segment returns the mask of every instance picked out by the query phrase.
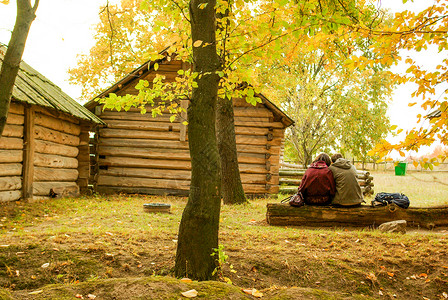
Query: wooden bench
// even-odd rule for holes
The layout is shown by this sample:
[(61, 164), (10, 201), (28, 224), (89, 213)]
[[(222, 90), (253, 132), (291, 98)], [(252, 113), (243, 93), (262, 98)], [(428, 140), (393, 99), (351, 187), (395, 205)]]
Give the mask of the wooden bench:
[(354, 208), (343, 208), (327, 206), (304, 206), (299, 208), (293, 207), (286, 203), (268, 203), (266, 217), (268, 224), (279, 226), (301, 226), (324, 227), (347, 227), (376, 227), (383, 223), (396, 220), (406, 220), (409, 226), (420, 227), (431, 229), (437, 226), (448, 226), (448, 206), (427, 208), (417, 208), (411, 207), (407, 209), (403, 209), (393, 205), (378, 207), (373, 207), (366, 205)]

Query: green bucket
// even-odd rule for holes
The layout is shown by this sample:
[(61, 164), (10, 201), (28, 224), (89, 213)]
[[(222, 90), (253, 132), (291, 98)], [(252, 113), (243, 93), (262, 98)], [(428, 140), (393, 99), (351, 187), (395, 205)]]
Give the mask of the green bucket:
[(408, 162), (399, 162), (395, 167), (395, 175), (398, 176), (404, 176), (406, 175), (407, 163)]

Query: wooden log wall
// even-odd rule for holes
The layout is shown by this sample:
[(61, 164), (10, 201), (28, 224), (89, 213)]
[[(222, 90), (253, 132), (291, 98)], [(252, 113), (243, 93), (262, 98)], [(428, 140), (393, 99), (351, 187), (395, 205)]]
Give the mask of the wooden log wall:
[[(188, 139), (185, 126), (181, 122), (185, 116), (179, 116), (174, 123), (169, 121), (169, 114), (152, 118), (149, 112), (143, 116), (136, 108), (126, 112), (121, 112), (97, 109), (96, 113), (108, 124), (108, 128), (100, 128), (95, 138), (91, 139), (91, 151), (95, 151), (96, 156), (91, 156), (92, 167), (91, 171), (98, 174), (91, 176), (91, 181), (95, 186), (96, 191), (103, 193), (113, 193), (117, 192), (186, 195), (189, 191), (191, 166), (188, 145)], [(280, 121), (275, 119), (273, 113), (263, 105), (259, 104), (255, 107), (240, 99), (235, 102), (235, 126), (239, 164), (244, 189), (247, 194), (254, 195), (262, 195), (278, 193), (279, 189), (279, 163), (284, 127)]]
[[(80, 173), (78, 160), (81, 154), (80, 150), (82, 145), (88, 150), (88, 140), (85, 136), (88, 132), (82, 135), (80, 122), (74, 118), (63, 114), (53, 113), (45, 109), (38, 107), (34, 107), (34, 121), (32, 133), (32, 140), (34, 141), (33, 162), (34, 160), (33, 169), (31, 172), (32, 180), (33, 199), (43, 199), (51, 197), (74, 196), (79, 195), (79, 188), (78, 183), (80, 179)], [(84, 174), (82, 178), (88, 178), (89, 175)], [(83, 163), (88, 159), (88, 154)], [(84, 184), (87, 185), (86, 179)]]
[(0, 202), (16, 201), (22, 197), (22, 180), (23, 158), (23, 147), (25, 110), (23, 105), (14, 103), (11, 103), (6, 125), (3, 134), (0, 138)]

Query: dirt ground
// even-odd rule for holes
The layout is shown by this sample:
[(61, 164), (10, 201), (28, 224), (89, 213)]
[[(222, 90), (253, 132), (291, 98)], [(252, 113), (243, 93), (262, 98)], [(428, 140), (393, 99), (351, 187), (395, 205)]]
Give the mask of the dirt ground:
[[(242, 289), (255, 289), (263, 294), (263, 299), (367, 299), (374, 298), (397, 299), (445, 299), (448, 294), (448, 228), (440, 228), (430, 231), (419, 229), (409, 229), (405, 235), (383, 234), (367, 229), (345, 228), (331, 228), (275, 227), (267, 225), (263, 217), (265, 201), (244, 209), (224, 208), (221, 221), (220, 242), (229, 258), (227, 263), (222, 266), (221, 281), (231, 282), (188, 283), (172, 278), (177, 241), (177, 228), (182, 209), (181, 203), (171, 214), (159, 214), (151, 216), (143, 212), (128, 218), (126, 212), (116, 209), (116, 216), (105, 214), (92, 217), (90, 208), (83, 212), (76, 208), (65, 214), (59, 214), (58, 208), (45, 207), (48, 211), (42, 215), (42, 206), (6, 212), (0, 237), (0, 293), (0, 299), (72, 299), (77, 295), (87, 299), (89, 294), (101, 299), (181, 299), (181, 292), (195, 288), (199, 293), (197, 298), (212, 299), (246, 299), (255, 297), (244, 293)], [(121, 201), (109, 203), (127, 209), (128, 202)], [(153, 222), (144, 228), (141, 224)]]

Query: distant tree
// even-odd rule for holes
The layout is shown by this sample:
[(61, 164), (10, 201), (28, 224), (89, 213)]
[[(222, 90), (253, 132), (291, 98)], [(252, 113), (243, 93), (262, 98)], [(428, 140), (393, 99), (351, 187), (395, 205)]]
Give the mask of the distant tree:
[(368, 152), (389, 132), (389, 121), (386, 114), (387, 108), (387, 100), (394, 84), (387, 78), (389, 73), (379, 68), (375, 69), (351, 70), (347, 69), (342, 61), (337, 61), (337, 56), (325, 54), (322, 50), (305, 53), (297, 52), (294, 60), (287, 65), (273, 66), (263, 73), (267, 76), (264, 80), (267, 87), (266, 93), (276, 99), (280, 105), (296, 123), (287, 131), (288, 150), (294, 152), (288, 154), (296, 158), (299, 163), (308, 166), (317, 152), (333, 149), (365, 160)]
[[(423, 66), (408, 56), (404, 60), (408, 67), (405, 75), (395, 74), (390, 78), (398, 84), (409, 82), (417, 83), (417, 89), (412, 93), (413, 97), (421, 97), (408, 105), (413, 106), (418, 103), (426, 113), (417, 114), (418, 124), (427, 119), (424, 114), (434, 111), (440, 112), (429, 120), (429, 125), (417, 126), (406, 132), (406, 137), (398, 143), (391, 143), (385, 140), (379, 144), (370, 153), (384, 158), (395, 149), (403, 158), (406, 154), (404, 150), (418, 151), (423, 146), (429, 146), (438, 140), (444, 145), (448, 145), (448, 98), (446, 89), (440, 94), (436, 93), (438, 87), (446, 84), (448, 76), (448, 60), (444, 58), (438, 61), (436, 68)], [(362, 29), (367, 35), (380, 37), (372, 47), (377, 53), (393, 53), (395, 60), (384, 58), (381, 63), (385, 65), (393, 65), (397, 59), (401, 60), (408, 52), (399, 52), (405, 50), (423, 52), (430, 48), (441, 53), (448, 50), (447, 36), (448, 32), (448, 8), (445, 0), (435, 0), (428, 3), (428, 7), (417, 14), (406, 10), (395, 14), (393, 22), (375, 30), (367, 28)], [(351, 60), (353, 68), (372, 63), (372, 61), (359, 61), (359, 56), (353, 55)], [(422, 160), (414, 163), (426, 167), (432, 168), (432, 164), (427, 160)], [(394, 127), (398, 134), (404, 130)], [(443, 155), (439, 159), (447, 158)], [(438, 161), (434, 158), (433, 162)]]
[[(6, 122), (9, 110), (12, 93), (15, 81), (19, 68), (25, 45), (31, 24), (36, 17), (35, 13), (39, 4), (39, 0), (35, 0), (33, 5), (31, 5), (31, 0), (17, 0), (17, 13), (15, 25), (3, 60), (0, 72), (0, 136), (2, 135)], [(8, 4), (10, 0), (2, 0), (0, 3)]]

